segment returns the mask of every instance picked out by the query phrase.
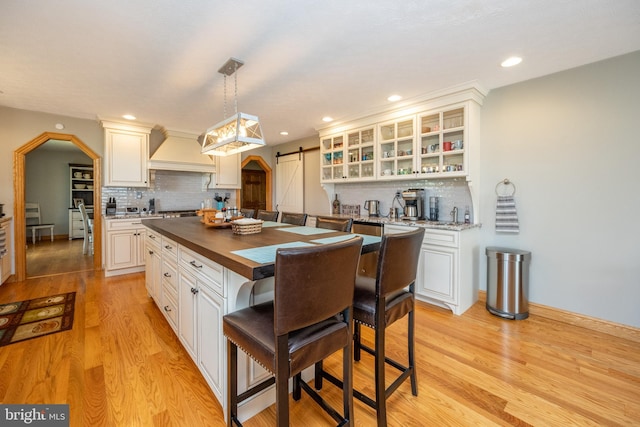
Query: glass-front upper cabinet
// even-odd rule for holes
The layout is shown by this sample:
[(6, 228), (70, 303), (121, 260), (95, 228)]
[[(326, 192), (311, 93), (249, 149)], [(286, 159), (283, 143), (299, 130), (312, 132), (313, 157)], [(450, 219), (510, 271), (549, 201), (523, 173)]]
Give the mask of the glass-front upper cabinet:
[(428, 178), (436, 174), (436, 176), (464, 176), (466, 172), (465, 143), (465, 109), (463, 105), (442, 111), (418, 115), (420, 135), (418, 173)]
[(344, 139), (344, 133), (331, 136), (323, 137), (321, 140), (321, 180), (324, 182), (329, 182), (344, 179), (345, 175), (344, 170), (345, 146)]
[(404, 118), (390, 122), (381, 123), (378, 127), (378, 177), (386, 179), (392, 178), (405, 179), (414, 172), (415, 119), (413, 115), (412, 117)]
[(368, 127), (361, 129), (348, 131), (346, 136), (347, 142), (347, 155), (346, 178), (350, 180), (360, 180), (373, 179), (375, 175), (374, 153), (375, 151), (375, 127)]

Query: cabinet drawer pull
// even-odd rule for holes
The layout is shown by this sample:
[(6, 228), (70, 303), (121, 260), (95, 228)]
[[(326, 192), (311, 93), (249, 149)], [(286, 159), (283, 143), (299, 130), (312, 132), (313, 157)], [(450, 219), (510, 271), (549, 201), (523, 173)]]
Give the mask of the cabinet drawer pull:
[(197, 265), (195, 260), (193, 260), (190, 262), (190, 266), (191, 265), (194, 267), (199, 269), (203, 267), (202, 265)]
[(154, 239), (155, 241), (156, 237), (155, 235), (149, 235), (150, 240), (151, 239)]
[(170, 273), (166, 272), (164, 273), (164, 277), (170, 278), (171, 277), (172, 277)]
[(172, 246), (168, 245), (165, 245), (165, 249), (169, 250), (173, 249)]
[(170, 306), (165, 306), (164, 309), (166, 312), (171, 312), (172, 310), (168, 307)]

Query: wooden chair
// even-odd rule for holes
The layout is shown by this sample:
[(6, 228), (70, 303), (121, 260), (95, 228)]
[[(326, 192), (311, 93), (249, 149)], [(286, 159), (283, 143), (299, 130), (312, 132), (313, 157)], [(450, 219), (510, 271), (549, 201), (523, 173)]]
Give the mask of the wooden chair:
[(256, 218), (265, 221), (271, 221), (276, 222), (278, 217), (279, 212), (277, 211), (270, 211), (259, 209), (257, 212)]
[(254, 209), (240, 208), (240, 212), (244, 218), (253, 218), (255, 211)]
[[(293, 377), (293, 399), (299, 401), (303, 390), (342, 426), (353, 426), (353, 401), (352, 388), (353, 374), (351, 318), (351, 310), (357, 266), (362, 244), (362, 237), (355, 237), (342, 242), (310, 247), (283, 248), (277, 249), (275, 265), (274, 301), (255, 305), (228, 314), (223, 317), (223, 333), (227, 337), (228, 389), (228, 405), (227, 426), (241, 425), (238, 419), (238, 405), (275, 383), (276, 393), (276, 426), (289, 426), (289, 401), (288, 380)], [(301, 378), (301, 371), (341, 349), (343, 357), (343, 414), (341, 415), (307, 384)], [(238, 347), (275, 375), (238, 395), (237, 380), (237, 359)]]
[(32, 243), (35, 244), (36, 240), (36, 236), (39, 230), (44, 230), (49, 229), (52, 243), (54, 240), (54, 227), (55, 225), (51, 223), (43, 224), (41, 218), (41, 212), (39, 203), (25, 203), (25, 214), (26, 224), (27, 231), (31, 231)]
[(301, 226), (304, 226), (306, 222), (307, 214), (303, 213), (291, 213), (283, 212), (281, 216), (280, 222), (283, 223)]
[(317, 216), (316, 219), (316, 228), (321, 228), (328, 229), (345, 232), (351, 232), (352, 225), (353, 221), (351, 218), (343, 218), (325, 217)]
[(93, 255), (93, 219), (89, 218), (84, 203), (80, 203), (78, 206), (82, 217), (83, 225), (83, 233), (84, 237), (83, 248), (83, 254)]
[[(359, 362), (362, 350), (374, 356), (375, 400), (357, 390), (353, 391), (354, 396), (377, 411), (377, 426), (383, 427), (387, 426), (387, 416), (386, 399), (409, 377), (413, 396), (418, 394), (414, 349), (414, 328), (415, 282), (420, 251), (424, 235), (424, 228), (405, 233), (383, 235), (378, 260), (377, 276), (373, 278), (362, 276), (357, 276), (353, 307), (354, 335), (354, 359)], [(405, 366), (385, 355), (385, 331), (387, 327), (408, 315), (407, 338), (408, 365)], [(319, 391), (322, 387), (322, 379), (325, 378), (342, 388), (342, 382), (324, 370), (321, 361), (316, 364), (315, 387)], [(361, 343), (361, 325), (374, 329), (374, 349)], [(385, 363), (400, 371), (400, 375), (386, 388)]]

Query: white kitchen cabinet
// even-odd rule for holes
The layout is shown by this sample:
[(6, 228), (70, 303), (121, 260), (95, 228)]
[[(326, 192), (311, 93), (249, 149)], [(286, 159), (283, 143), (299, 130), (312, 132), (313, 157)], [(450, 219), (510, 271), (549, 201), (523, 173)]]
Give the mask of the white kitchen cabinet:
[(12, 274), (12, 257), (13, 259), (12, 240), (13, 221), (10, 217), (6, 219), (3, 219), (0, 223), (0, 228), (4, 229), (5, 237), (5, 247), (7, 252), (5, 254), (0, 260), (0, 284), (4, 283)]
[(205, 379), (220, 402), (224, 402), (223, 398), (225, 386), (225, 353), (224, 338), (222, 330), (222, 317), (224, 313), (223, 280), (224, 271), (222, 266), (180, 245), (178, 254), (179, 320), (178, 324), (179, 338), (203, 374)]
[(161, 240), (161, 235), (145, 227), (145, 283), (146, 288), (148, 293), (156, 302), (160, 301), (162, 288), (162, 263), (161, 248), (160, 244)]
[[(471, 182), (473, 166), (479, 162), (480, 109), (485, 95), (483, 90), (473, 85), (461, 85), (446, 93), (435, 95), (405, 106), (400, 110), (382, 110), (348, 122), (319, 129), (321, 153), (321, 183), (333, 183), (356, 179), (364, 181), (386, 180), (439, 179), (447, 177), (465, 177)], [(368, 130), (372, 126), (375, 130), (372, 155), (373, 174), (369, 176), (369, 155), (361, 150), (359, 163), (355, 156), (357, 150), (349, 150), (349, 136), (360, 130)], [(368, 149), (364, 142), (365, 138), (360, 133), (358, 142)], [(461, 141), (456, 147), (455, 141)]]
[(363, 128), (351, 130), (347, 132), (328, 136), (321, 139), (321, 182), (339, 182), (369, 180), (373, 179), (375, 175), (375, 165), (374, 156), (376, 139), (374, 126), (368, 126)]
[(409, 116), (390, 121), (379, 124), (378, 129), (378, 150), (377, 154), (378, 164), (378, 177), (386, 179), (406, 179), (414, 176), (415, 164), (414, 156), (416, 143), (415, 134), (415, 116)]
[[(463, 313), (478, 300), (479, 279), (474, 272), (479, 270), (477, 264), (479, 255), (478, 234), (478, 227), (460, 231), (426, 228), (425, 234), (421, 248), (416, 280), (416, 299), (450, 309), (454, 314), (459, 315)], [(384, 224), (384, 234), (400, 233), (416, 229), (416, 227)]]
[(129, 218), (127, 219), (106, 219), (103, 221), (104, 227), (105, 244), (104, 258), (105, 277), (143, 271), (145, 268), (145, 245), (146, 227), (142, 226), (140, 218)]
[(148, 179), (149, 136), (151, 127), (104, 121), (102, 123), (105, 133), (105, 151), (104, 158), (105, 186), (124, 187), (148, 187)]
[(213, 189), (241, 189), (241, 158), (240, 153), (228, 156), (214, 156), (215, 160), (215, 174), (210, 174), (210, 180), (208, 184), (208, 188)]

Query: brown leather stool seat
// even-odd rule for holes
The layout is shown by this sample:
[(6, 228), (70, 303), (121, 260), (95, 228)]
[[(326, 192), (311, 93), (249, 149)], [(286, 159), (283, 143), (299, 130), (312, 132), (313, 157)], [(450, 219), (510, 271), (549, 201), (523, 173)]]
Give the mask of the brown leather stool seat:
[[(415, 285), (419, 257), (425, 229), (420, 228), (406, 233), (383, 235), (379, 254), (376, 278), (357, 276), (353, 307), (354, 333), (354, 359), (359, 362), (362, 350), (374, 356), (375, 386), (375, 400), (357, 390), (353, 391), (354, 396), (376, 410), (378, 427), (386, 426), (386, 400), (406, 379), (410, 377), (412, 393), (416, 397), (418, 392), (414, 350), (414, 323)], [(406, 316), (408, 317), (407, 334), (408, 365), (405, 366), (385, 355), (385, 331), (387, 327)], [(318, 391), (322, 388), (322, 379), (326, 378), (338, 386), (342, 386), (342, 382), (324, 370), (321, 361), (316, 364), (316, 377), (315, 386)], [(375, 333), (374, 349), (361, 343), (361, 325), (373, 328)], [(386, 389), (385, 370), (385, 363), (400, 371), (400, 375)]]
[[(280, 248), (276, 252), (274, 291), (274, 301), (245, 308), (225, 315), (223, 319), (223, 331), (228, 343), (228, 426), (241, 425), (238, 419), (238, 404), (276, 383), (276, 426), (285, 426), (289, 425), (288, 392), (288, 379), (294, 377), (293, 398), (299, 401), (302, 388), (330, 415), (341, 425), (353, 425), (352, 358), (351, 306), (353, 298), (357, 265), (362, 245), (362, 237), (357, 237), (341, 242), (310, 247)], [(342, 416), (326, 402), (307, 384), (301, 380), (301, 371), (341, 349), (343, 353), (343, 411)], [(237, 351), (238, 347), (275, 375), (237, 396)]]
[(325, 217), (318, 216), (316, 219), (316, 228), (322, 228), (345, 232), (351, 232), (352, 225), (353, 221), (351, 218), (341, 218)]

